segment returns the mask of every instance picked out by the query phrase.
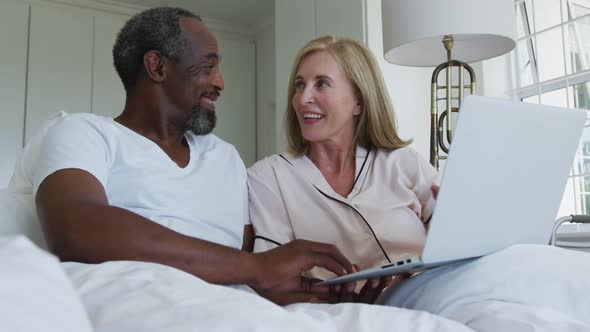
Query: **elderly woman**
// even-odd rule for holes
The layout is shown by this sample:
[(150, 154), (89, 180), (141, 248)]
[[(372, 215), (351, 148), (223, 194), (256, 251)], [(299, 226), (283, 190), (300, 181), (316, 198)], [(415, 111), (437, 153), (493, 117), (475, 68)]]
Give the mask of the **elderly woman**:
[[(394, 119), (394, 112), (377, 63), (368, 49), (356, 41), (327, 36), (310, 41), (298, 53), (292, 70), (288, 93), (289, 104), (286, 115), (286, 122), (289, 151), (279, 155), (274, 155), (255, 164), (248, 172), (251, 220), (255, 233), (254, 251), (265, 251), (295, 239), (306, 239), (336, 245), (348, 259), (362, 269), (374, 266), (403, 257), (419, 255), (424, 245), (427, 222), (435, 202), (431, 190), (436, 173), (435, 169), (398, 136)], [(374, 279), (367, 282), (361, 292), (364, 302), (375, 298), (389, 280)], [(332, 277), (332, 273), (322, 269), (313, 269), (309, 276), (320, 279)], [(352, 286), (348, 285), (348, 295), (342, 295), (336, 300), (354, 300), (350, 293)]]
[[(255, 230), (254, 251), (261, 252), (296, 239), (304, 239), (333, 244), (361, 269), (421, 252), (425, 240), (426, 226), (434, 205), (434, 193), (438, 187), (433, 186), (436, 171), (397, 135), (392, 108), (378, 67), (370, 52), (356, 41), (327, 36), (309, 42), (297, 55), (290, 80), (287, 114), (287, 129), (289, 152), (264, 159), (248, 170), (251, 221)], [(479, 331), (590, 331), (590, 322), (587, 313), (590, 302), (587, 292), (590, 287), (590, 254), (543, 245), (520, 245), (507, 248), (473, 261), (442, 267), (419, 274), (395, 288), (389, 287), (377, 302), (381, 304), (427, 311), (462, 323)], [(314, 296), (307, 294), (282, 300), (287, 303), (303, 301), (352, 301), (373, 302), (390, 280), (368, 279), (357, 295), (353, 284), (327, 290), (318, 286)], [(309, 272), (312, 278), (324, 279), (333, 276), (328, 271), (316, 269)]]

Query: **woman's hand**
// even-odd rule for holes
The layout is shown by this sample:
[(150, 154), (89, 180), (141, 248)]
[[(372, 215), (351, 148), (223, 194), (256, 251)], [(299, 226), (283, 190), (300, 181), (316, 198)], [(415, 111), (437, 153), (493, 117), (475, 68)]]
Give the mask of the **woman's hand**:
[(390, 286), (395, 279), (389, 275), (385, 277), (377, 278), (372, 278), (368, 279), (358, 295), (356, 302), (362, 303), (366, 303), (373, 304), (385, 288)]
[[(355, 282), (338, 285), (330, 285), (329, 302), (334, 303), (351, 302), (366, 303), (370, 304), (374, 303), (381, 294), (385, 288), (396, 286), (398, 284), (412, 275), (409, 274), (405, 274), (394, 277), (389, 276), (381, 277), (377, 277), (368, 279), (358, 294), (354, 291), (356, 286)], [(353, 269), (358, 270), (358, 268), (355, 264)]]
[(433, 192), (434, 199), (437, 199), (438, 194), (440, 186), (436, 185), (432, 185), (431, 188), (432, 194)]

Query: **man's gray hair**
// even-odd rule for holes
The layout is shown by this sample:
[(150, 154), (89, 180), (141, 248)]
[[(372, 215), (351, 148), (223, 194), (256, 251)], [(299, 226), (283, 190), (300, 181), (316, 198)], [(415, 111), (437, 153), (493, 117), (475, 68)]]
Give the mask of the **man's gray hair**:
[(143, 66), (143, 56), (151, 50), (155, 50), (172, 60), (178, 62), (185, 49), (186, 41), (180, 27), (180, 18), (185, 17), (194, 18), (201, 21), (200, 17), (185, 9), (169, 7), (162, 7), (149, 9), (138, 14), (129, 19), (118, 34), (113, 50), (113, 59), (116, 70), (121, 79), (126, 91), (130, 91), (135, 86), (139, 72)]

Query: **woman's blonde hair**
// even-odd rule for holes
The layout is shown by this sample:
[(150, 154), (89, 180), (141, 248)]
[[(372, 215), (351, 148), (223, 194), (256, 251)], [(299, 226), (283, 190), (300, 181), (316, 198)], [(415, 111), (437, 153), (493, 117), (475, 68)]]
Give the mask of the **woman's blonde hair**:
[(292, 100), (295, 92), (295, 86), (294, 82), (299, 66), (304, 59), (315, 52), (326, 51), (331, 54), (350, 80), (362, 108), (355, 130), (354, 143), (366, 148), (372, 147), (390, 150), (401, 148), (410, 144), (411, 140), (402, 140), (398, 135), (395, 121), (393, 108), (378, 65), (370, 50), (355, 40), (346, 38), (337, 38), (331, 35), (327, 35), (310, 41), (298, 52), (293, 65), (289, 81), (286, 118), (286, 131), (289, 151), (297, 155), (308, 153), (308, 143), (302, 135), (301, 128), (292, 104)]

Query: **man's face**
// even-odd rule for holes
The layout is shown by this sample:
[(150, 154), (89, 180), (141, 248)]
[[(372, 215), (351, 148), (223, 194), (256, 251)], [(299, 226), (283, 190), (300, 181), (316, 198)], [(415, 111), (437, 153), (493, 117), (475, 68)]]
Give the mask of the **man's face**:
[(170, 67), (168, 83), (165, 88), (168, 96), (174, 105), (180, 110), (182, 119), (185, 123), (186, 129), (192, 131), (198, 135), (204, 135), (210, 133), (216, 125), (215, 102), (225, 86), (219, 69), (220, 57), (216, 39), (201, 22), (192, 18), (182, 18), (180, 24), (186, 40), (185, 51), (178, 63), (171, 63)]

